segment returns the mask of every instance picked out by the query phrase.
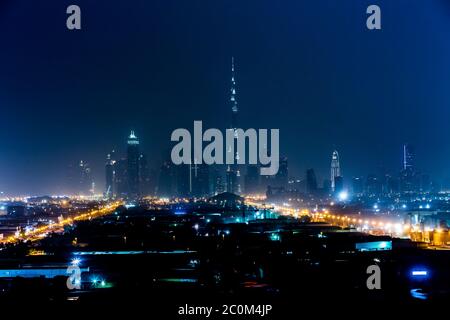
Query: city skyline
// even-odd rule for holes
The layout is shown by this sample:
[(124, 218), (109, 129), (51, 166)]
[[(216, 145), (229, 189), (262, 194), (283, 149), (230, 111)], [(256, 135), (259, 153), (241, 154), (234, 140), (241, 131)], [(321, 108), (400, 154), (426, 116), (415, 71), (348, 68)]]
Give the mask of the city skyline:
[(0, 302), (13, 309), (16, 305), (33, 311), (58, 309), (117, 314), (122, 309), (130, 318), (135, 314), (168, 318), (251, 318), (285, 319), (305, 314), (363, 317), (354, 306), (384, 312), (398, 307), (404, 313), (444, 309), (450, 300), (450, 127), (446, 121), (450, 116), (450, 0), (382, 0), (246, 0), (25, 1), (0, 0), (0, 114), (2, 121), (0, 127)]
[[(234, 57), (238, 66), (239, 122), (242, 128), (280, 128), (280, 153), (288, 158), (291, 176), (304, 177), (307, 168), (314, 168), (319, 181), (329, 176), (329, 153), (335, 149), (339, 150), (346, 177), (366, 175), (377, 172), (381, 165), (394, 175), (402, 166), (402, 144), (409, 143), (416, 148), (416, 166), (446, 184), (449, 179), (450, 146), (445, 143), (450, 132), (443, 120), (447, 118), (450, 101), (446, 88), (449, 46), (447, 42), (449, 8), (441, 0), (423, 8), (417, 3), (408, 4), (411, 15), (396, 15), (403, 10), (403, 2), (390, 3), (379, 1), (387, 9), (384, 15), (385, 27), (379, 34), (369, 33), (365, 27), (365, 4), (354, 4), (344, 0), (341, 4), (290, 3), (284, 7), (273, 8), (267, 1), (210, 5), (194, 1), (190, 6), (179, 3), (176, 10), (168, 4), (144, 4), (142, 9), (131, 8), (120, 20), (120, 32), (112, 36), (104, 26), (123, 9), (121, 4), (100, 15), (102, 5), (79, 1), (85, 10), (85, 28), (75, 35), (56, 27), (65, 14), (49, 4), (30, 4), (27, 9), (8, 1), (1, 5), (0, 33), (4, 36), (5, 49), (0, 53), (1, 77), (0, 105), (7, 121), (1, 127), (0, 190), (10, 194), (65, 194), (65, 177), (68, 164), (82, 160), (90, 164), (97, 189), (104, 190), (103, 176), (105, 157), (111, 150), (121, 150), (127, 135), (132, 128), (141, 138), (141, 150), (148, 155), (148, 166), (158, 170), (170, 145), (170, 131), (201, 119), (211, 127), (229, 128), (230, 57)], [(175, 12), (183, 9), (190, 14), (174, 19)], [(251, 24), (246, 23), (245, 14), (252, 12), (255, 17)], [(46, 37), (38, 42), (36, 32), (45, 32)], [(272, 31), (259, 38), (261, 27)], [(48, 16), (47, 20), (37, 22), (37, 16)], [(19, 53), (28, 51), (36, 53), (26, 57)], [(269, 9), (272, 14), (270, 19), (264, 18)], [(154, 23), (149, 25), (139, 23), (148, 20)], [(432, 17), (435, 24), (424, 23)], [(34, 23), (41, 28), (31, 28)]]

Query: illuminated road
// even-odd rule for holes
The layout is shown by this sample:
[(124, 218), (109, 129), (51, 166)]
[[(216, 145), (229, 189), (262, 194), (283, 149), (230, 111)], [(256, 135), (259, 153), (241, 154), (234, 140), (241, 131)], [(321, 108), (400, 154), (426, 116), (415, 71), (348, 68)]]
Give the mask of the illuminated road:
[(26, 231), (24, 234), (20, 234), (8, 237), (4, 239), (0, 240), (0, 243), (7, 244), (11, 244), (16, 243), (20, 241), (35, 241), (43, 238), (51, 232), (62, 232), (64, 227), (64, 226), (73, 224), (74, 222), (79, 221), (94, 219), (102, 216), (110, 214), (119, 206), (123, 204), (121, 201), (116, 201), (105, 206), (99, 209), (93, 210), (86, 212), (76, 214), (72, 214), (71, 217), (64, 219), (59, 220), (57, 223), (53, 223)]
[[(398, 237), (408, 237), (410, 229), (409, 225), (405, 224), (397, 219), (377, 219), (362, 216), (357, 214), (351, 215), (340, 215), (332, 214), (327, 208), (320, 211), (305, 209), (293, 208), (287, 205), (272, 205), (272, 210), (282, 215), (292, 216), (295, 217), (308, 216), (315, 222), (325, 222), (335, 226), (346, 227), (352, 227), (360, 231), (372, 234), (381, 235), (386, 235)], [(265, 205), (258, 202), (247, 199), (246, 203), (250, 205), (255, 206), (263, 210)]]

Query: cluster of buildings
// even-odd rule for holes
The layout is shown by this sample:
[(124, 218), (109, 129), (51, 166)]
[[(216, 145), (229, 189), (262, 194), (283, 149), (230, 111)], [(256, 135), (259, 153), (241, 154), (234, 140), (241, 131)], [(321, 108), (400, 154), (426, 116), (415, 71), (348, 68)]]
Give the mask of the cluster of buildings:
[(330, 195), (338, 197), (342, 195), (346, 196), (350, 194), (357, 197), (377, 197), (398, 194), (437, 193), (441, 190), (441, 185), (430, 179), (429, 175), (421, 172), (415, 167), (415, 155), (414, 148), (409, 144), (403, 144), (403, 156), (402, 167), (398, 174), (390, 174), (383, 170), (378, 173), (370, 173), (366, 177), (360, 176), (353, 177), (345, 181), (342, 173), (338, 150), (334, 150), (331, 157), (330, 174), (330, 179), (324, 179), (322, 187), (319, 186), (314, 169), (311, 168), (306, 171), (306, 177), (303, 184), (299, 189), (305, 193), (311, 195)]
[[(221, 166), (212, 166), (204, 164), (180, 165), (173, 165), (169, 152), (166, 154), (158, 173), (151, 173), (145, 156), (139, 151), (139, 141), (133, 131), (128, 138), (127, 145), (127, 157), (120, 160), (114, 159), (114, 153), (108, 155), (105, 168), (105, 196), (136, 197), (150, 195), (157, 195), (161, 197), (205, 197), (224, 192), (239, 194), (263, 194), (269, 186), (282, 190), (286, 189), (288, 185), (288, 163), (287, 158), (281, 156), (278, 174), (274, 176), (264, 177), (260, 175), (260, 165), (229, 165), (225, 168)], [(231, 128), (238, 129), (238, 107), (234, 60), (232, 58), (230, 99), (231, 109)]]
[[(163, 157), (162, 165), (156, 170), (150, 170), (146, 155), (140, 149), (140, 142), (133, 130), (127, 138), (126, 157), (118, 158), (114, 151), (107, 155), (105, 167), (105, 185), (104, 194), (108, 197), (120, 197), (135, 198), (155, 195), (166, 198), (175, 197), (206, 197), (224, 192), (236, 194), (257, 195), (265, 195), (269, 197), (297, 197), (302, 195), (325, 198), (334, 197), (346, 197), (350, 194), (357, 197), (370, 196), (378, 197), (384, 195), (424, 192), (436, 192), (440, 190), (440, 185), (431, 182), (429, 176), (418, 171), (414, 164), (415, 153), (412, 146), (408, 144), (403, 145), (403, 160), (402, 169), (399, 174), (393, 175), (383, 172), (344, 179), (338, 151), (334, 150), (331, 155), (330, 177), (322, 180), (320, 184), (313, 168), (307, 169), (304, 177), (298, 178), (289, 177), (288, 160), (285, 156), (279, 158), (279, 172), (274, 176), (264, 176), (260, 175), (261, 165), (244, 165), (234, 164), (225, 166), (201, 164), (183, 165), (174, 165), (168, 151)], [(94, 194), (96, 190), (90, 165), (83, 160), (70, 167), (69, 174), (71, 189), (80, 194)], [(234, 59), (232, 59), (231, 70), (230, 101), (231, 114), (230, 129), (238, 129), (238, 106)], [(239, 157), (236, 149), (235, 158)]]
[(152, 194), (152, 185), (150, 175), (150, 171), (146, 155), (141, 152), (139, 140), (132, 130), (127, 140), (127, 149), (126, 158), (116, 159), (114, 151), (107, 155), (107, 158), (105, 166), (105, 195), (108, 197), (116, 196), (121, 197), (137, 198), (144, 195)]

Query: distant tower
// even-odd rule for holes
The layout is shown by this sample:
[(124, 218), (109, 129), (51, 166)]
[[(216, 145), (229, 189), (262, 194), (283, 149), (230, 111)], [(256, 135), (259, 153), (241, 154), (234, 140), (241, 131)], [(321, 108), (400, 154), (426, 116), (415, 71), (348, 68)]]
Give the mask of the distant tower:
[(141, 195), (145, 196), (152, 195), (153, 191), (151, 188), (151, 185), (150, 170), (148, 162), (147, 157), (145, 154), (141, 153), (139, 157), (139, 180), (140, 184), (139, 189)]
[(403, 149), (403, 170), (406, 171), (412, 172), (414, 168), (414, 151), (413, 147), (409, 144), (404, 144)]
[(236, 97), (236, 87), (235, 74), (234, 57), (232, 57), (232, 62), (231, 69), (232, 67), (231, 88), (231, 94), (230, 99), (232, 110), (232, 118), (231, 127), (234, 129), (238, 128), (237, 127), (237, 121), (238, 107)]
[(128, 192), (128, 188), (127, 165), (127, 160), (123, 158), (116, 161), (115, 160), (114, 169), (114, 194), (118, 197), (122, 198), (126, 196)]
[[(240, 172), (237, 164), (227, 166), (226, 179), (226, 191), (233, 193), (241, 193), (240, 178)], [(231, 124), (231, 129), (237, 130), (237, 124), (238, 106), (236, 96), (236, 87), (235, 72), (234, 57), (232, 57), (231, 70), (231, 81), (230, 98), (232, 115)], [(236, 162), (239, 157), (236, 149), (234, 158)], [(226, 151), (231, 153), (231, 150)], [(236, 132), (235, 137), (236, 139)]]
[(287, 188), (288, 184), (288, 161), (287, 157), (280, 157), (279, 160), (279, 169), (276, 175), (275, 176), (275, 185), (276, 187)]
[(317, 184), (317, 180), (314, 169), (310, 168), (311, 169), (307, 169), (306, 174), (306, 190), (308, 194), (313, 194), (317, 193), (318, 186)]
[(403, 157), (402, 170), (400, 176), (400, 188), (402, 192), (410, 192), (417, 191), (420, 187), (420, 183), (417, 178), (418, 175), (414, 167), (414, 161), (415, 155), (413, 147), (409, 144), (403, 144)]
[(134, 132), (132, 130), (128, 138), (127, 145), (127, 163), (128, 197), (138, 197), (140, 193), (139, 190), (140, 179), (139, 170), (139, 158), (140, 154), (139, 149), (139, 141)]
[(113, 189), (114, 183), (115, 178), (114, 180), (115, 173), (114, 169), (115, 161), (113, 158), (114, 151), (111, 152), (111, 153), (107, 155), (107, 157), (105, 167), (105, 195), (107, 198), (111, 198), (113, 196), (113, 192), (115, 192), (114, 187)]
[(92, 172), (90, 167), (89, 164), (81, 160), (78, 167), (79, 168), (78, 172), (79, 176), (79, 193), (83, 195), (87, 195), (91, 193), (92, 183), (93, 183)]
[(339, 155), (337, 151), (336, 150), (332, 152), (331, 169), (331, 188), (333, 192), (335, 191), (336, 183), (336, 177), (340, 177), (341, 176), (339, 159)]

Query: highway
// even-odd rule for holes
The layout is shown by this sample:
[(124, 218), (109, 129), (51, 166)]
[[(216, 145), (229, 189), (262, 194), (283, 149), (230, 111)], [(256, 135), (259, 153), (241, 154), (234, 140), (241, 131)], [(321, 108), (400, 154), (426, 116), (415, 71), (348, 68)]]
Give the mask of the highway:
[(13, 244), (22, 241), (35, 241), (43, 238), (51, 232), (62, 232), (65, 226), (73, 224), (76, 221), (80, 221), (94, 219), (106, 215), (110, 214), (119, 206), (124, 203), (120, 201), (116, 201), (99, 209), (88, 211), (90, 212), (82, 212), (75, 214), (71, 214), (71, 216), (64, 219), (61, 219), (57, 222), (53, 223), (29, 230), (23, 233), (14, 235), (0, 240), (0, 244)]

